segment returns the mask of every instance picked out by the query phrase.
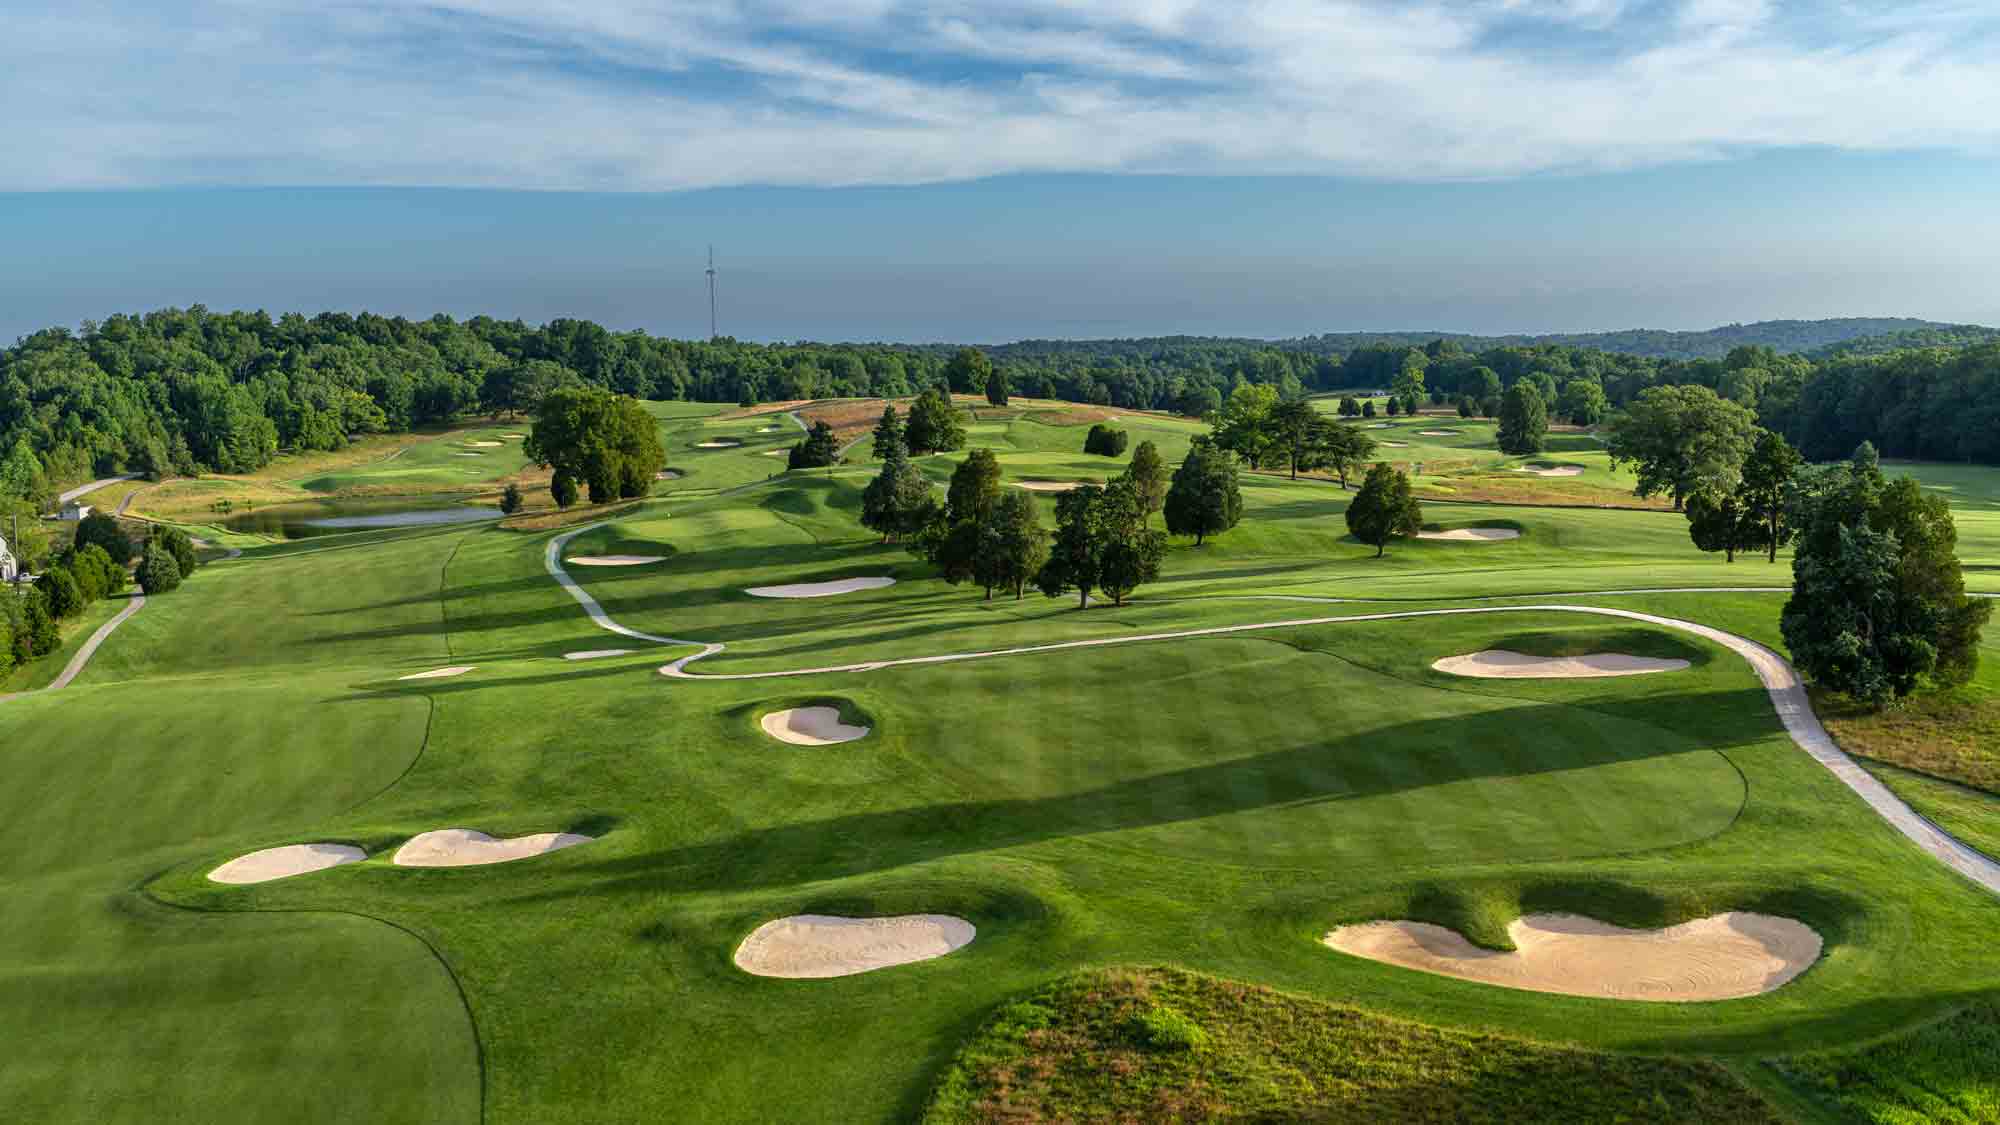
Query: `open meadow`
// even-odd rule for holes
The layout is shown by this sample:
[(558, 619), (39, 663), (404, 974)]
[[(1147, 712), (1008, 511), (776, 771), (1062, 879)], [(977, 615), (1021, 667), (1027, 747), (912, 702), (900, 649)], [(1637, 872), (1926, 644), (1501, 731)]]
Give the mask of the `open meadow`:
[[(1426, 528), (1517, 531), (1500, 540), (1398, 539), (1381, 559), (1342, 522), (1353, 494), (1326, 480), (1244, 475), (1242, 523), (1199, 547), (1175, 538), (1160, 576), (1121, 607), (947, 585), (928, 564), (858, 525), (873, 400), (738, 407), (654, 403), (668, 465), (649, 499), (611, 519), (534, 532), (487, 523), (353, 531), (287, 541), (255, 536), (125, 622), (66, 689), (0, 702), (0, 884), (10, 904), (0, 928), (0, 1103), (18, 1121), (526, 1122), (1147, 1120), (1262, 1113), (1262, 1119), (1956, 1121), (2000, 1120), (2000, 945), (2000, 897), (1917, 845), (1794, 739), (1739, 639), (1775, 649), (1791, 566), (1697, 552), (1678, 513), (1643, 509), (1590, 436), (1558, 433), (1545, 456), (1501, 458), (1486, 421), (1382, 419), (1383, 456), (1417, 465)], [(1503, 986), (1330, 948), (1340, 928), (1393, 919), (1456, 931), (1484, 958), (1532, 954), (1518, 922), (1554, 914), (1644, 931), (1760, 915), (1790, 921), (1811, 940), (1733, 993), (1711, 966), (1573, 991)], [(1931, 735), (2000, 714), (2000, 639), (1988, 631), (1980, 675), (1932, 714), (1823, 718), (1893, 792), (1989, 856), (2000, 842), (2000, 743), (1974, 736), (1948, 756)], [(483, 493), (526, 472), (515, 423), (404, 442), (393, 454), (139, 492), (139, 512), (212, 530), (217, 498)], [(1055, 484), (1109, 479), (1127, 460), (1081, 453), (1088, 423), (1107, 420), (1177, 462), (1205, 426), (1182, 418), (1023, 401), (974, 410), (967, 433), (1053, 519)], [(2000, 470), (1896, 465), (1952, 498), (1969, 588), (2000, 594)], [(519, 862), (435, 866), (396, 861), (412, 839), (441, 829), (566, 838)], [(1441, 671), (1439, 662), (1495, 650), (1559, 662), (1615, 653), (1647, 674), (1540, 678)], [(354, 861), (264, 882), (216, 882), (217, 867), (263, 848), (339, 844)], [(903, 935), (850, 938), (885, 967), (858, 973), (798, 919), (941, 916)], [(822, 417), (852, 446), (845, 466), (787, 473), (781, 453)], [(768, 965), (745, 939), (783, 919)], [(941, 486), (963, 453), (916, 459)]]

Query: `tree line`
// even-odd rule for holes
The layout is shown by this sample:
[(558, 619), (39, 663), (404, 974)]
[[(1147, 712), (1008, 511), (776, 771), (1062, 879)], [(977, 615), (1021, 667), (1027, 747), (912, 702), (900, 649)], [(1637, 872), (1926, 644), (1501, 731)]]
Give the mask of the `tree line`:
[(61, 643), (60, 625), (78, 617), (93, 603), (124, 592), (134, 577), (148, 597), (170, 592), (197, 569), (198, 557), (192, 539), (178, 528), (152, 524), (144, 541), (136, 546), (112, 516), (94, 512), (79, 522), (69, 544), (42, 568), (34, 582), (13, 588), (0, 585), (0, 673), (56, 652)]

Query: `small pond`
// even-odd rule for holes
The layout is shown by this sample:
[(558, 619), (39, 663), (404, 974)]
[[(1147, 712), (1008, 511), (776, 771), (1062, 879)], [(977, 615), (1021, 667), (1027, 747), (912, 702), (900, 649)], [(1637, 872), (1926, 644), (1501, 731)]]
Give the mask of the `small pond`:
[(240, 510), (223, 517), (220, 522), (230, 530), (288, 538), (298, 538), (369, 529), (478, 522), (500, 518), (497, 508), (431, 501), (411, 497), (387, 498), (313, 501)]

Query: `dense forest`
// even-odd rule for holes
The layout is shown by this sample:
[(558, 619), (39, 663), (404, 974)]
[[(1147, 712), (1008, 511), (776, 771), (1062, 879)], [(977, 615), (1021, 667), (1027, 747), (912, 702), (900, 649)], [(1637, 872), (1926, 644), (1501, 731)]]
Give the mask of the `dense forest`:
[[(959, 349), (943, 346), (784, 344), (671, 340), (564, 318), (539, 327), (487, 318), (410, 320), (372, 315), (217, 313), (196, 306), (38, 332), (0, 353), (0, 499), (45, 500), (59, 488), (111, 472), (179, 473), (252, 471), (283, 450), (333, 450), (360, 434), (403, 431), (473, 412), (522, 411), (553, 387), (575, 381), (642, 398), (743, 402), (862, 395), (901, 396), (938, 384), (969, 394), (984, 391), (983, 365), (953, 360)], [(1465, 395), (1482, 402), (1529, 378), (1551, 403), (1597, 401), (1597, 395), (1562, 395), (1577, 380), (1598, 384), (1612, 409), (1658, 384), (1699, 383), (1751, 408), (1815, 460), (1845, 456), (1861, 439), (1872, 440), (1885, 456), (2000, 463), (2000, 344), (1838, 351), (1818, 360), (1746, 343), (1712, 359), (1666, 359), (1565, 344), (1490, 343), (1475, 348), (1451, 336), (1421, 340), (1378, 336), (1323, 336), (1280, 342), (1183, 337), (1097, 342), (1025, 342), (984, 349), (1015, 394), (1203, 415), (1241, 384), (1271, 385), (1286, 399), (1330, 390), (1395, 388), (1444, 404)], [(1970, 332), (1923, 327), (1911, 342), (1976, 340)]]

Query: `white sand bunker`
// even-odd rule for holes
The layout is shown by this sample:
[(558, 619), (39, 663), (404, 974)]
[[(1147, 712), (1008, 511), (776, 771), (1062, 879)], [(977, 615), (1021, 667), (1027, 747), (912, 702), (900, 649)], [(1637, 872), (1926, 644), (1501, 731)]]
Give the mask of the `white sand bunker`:
[(1390, 423), (1371, 423), (1364, 428), (1376, 429), (1391, 428)]
[(1407, 447), (1408, 443), (1391, 441), (1382, 441), (1377, 444), (1387, 447), (1400, 448)]
[(730, 448), (742, 445), (741, 441), (730, 439), (722, 439), (697, 443), (697, 448)]
[(593, 841), (593, 837), (571, 833), (544, 833), (499, 840), (480, 831), (452, 828), (421, 833), (407, 841), (395, 854), (393, 861), (397, 866), (448, 867), (492, 864), (528, 858)]
[(603, 555), (601, 556), (575, 556), (564, 559), (565, 565), (573, 565), (603, 567), (614, 567), (644, 565), (664, 561), (665, 556), (627, 555)]
[(464, 457), (471, 457), (475, 458), (484, 457), (485, 454), (474, 452), (457, 452), (453, 456)]
[(1450, 436), (1457, 436), (1457, 431), (1447, 430), (1424, 430), (1416, 432), (1421, 436), (1443, 437)]
[(1026, 490), (1042, 492), (1064, 492), (1073, 490), (1088, 482), (1072, 481), (1067, 482), (1049, 481), (1021, 481), (1013, 482), (1015, 486)]
[(1729, 912), (1658, 930), (1629, 930), (1578, 915), (1540, 914), (1521, 917), (1509, 926), (1514, 952), (1498, 952), (1474, 946), (1454, 930), (1422, 922), (1390, 921), (1340, 927), (1324, 936), (1323, 943), (1344, 953), (1427, 972), (1516, 989), (1603, 998), (1661, 1002), (1707, 1001), (1740, 998), (1770, 992), (1795, 978), (1819, 958), (1823, 941), (1814, 930), (1792, 919), (1754, 913)]
[(563, 659), (573, 661), (580, 661), (614, 657), (633, 654), (636, 650), (622, 649), (608, 649), (604, 650), (587, 650), (565, 653)]
[(655, 474), (655, 480), (671, 480), (680, 479), (683, 475), (679, 470), (661, 470)]
[(474, 671), (476, 666), (451, 666), (397, 677), (401, 680), (416, 680), (446, 678), (460, 675)]
[(849, 725), (841, 722), (839, 711), (832, 707), (818, 706), (775, 711), (762, 716), (761, 725), (765, 733), (786, 743), (814, 746), (835, 744), (859, 740), (870, 732), (871, 727)]
[(1571, 477), (1581, 475), (1585, 469), (1579, 466), (1561, 466), (1545, 468), (1537, 468), (1525, 466), (1516, 466), (1513, 471), (1527, 473), (1544, 477)]
[(977, 932), (972, 923), (954, 916), (929, 914), (860, 919), (808, 914), (778, 919), (758, 927), (740, 944), (733, 958), (738, 967), (754, 975), (795, 979), (819, 979), (846, 976), (944, 956), (970, 943)]
[(1441, 658), (1432, 664), (1433, 669), (1456, 675), (1484, 678), (1592, 678), (1643, 674), (1683, 670), (1691, 665), (1684, 659), (1655, 658), (1613, 653), (1594, 653), (1571, 657), (1542, 657), (1504, 650), (1483, 650), (1471, 654)]
[(1518, 530), (1509, 528), (1463, 528), (1439, 531), (1420, 531), (1416, 537), (1424, 540), (1469, 541), (1489, 542), (1516, 539), (1521, 535)]
[(214, 882), (228, 884), (255, 884), (365, 860), (366, 854), (361, 849), (347, 845), (315, 843), (282, 846), (256, 851), (229, 861), (210, 872), (208, 878)]
[(467, 445), (476, 448), (492, 448), (501, 447), (504, 443), (500, 441), (492, 440), (475, 440), (464, 443)]
[(858, 577), (815, 583), (800, 583), (748, 588), (745, 592), (753, 596), (769, 598), (812, 598), (830, 596), (891, 586), (896, 580), (889, 577)]

